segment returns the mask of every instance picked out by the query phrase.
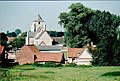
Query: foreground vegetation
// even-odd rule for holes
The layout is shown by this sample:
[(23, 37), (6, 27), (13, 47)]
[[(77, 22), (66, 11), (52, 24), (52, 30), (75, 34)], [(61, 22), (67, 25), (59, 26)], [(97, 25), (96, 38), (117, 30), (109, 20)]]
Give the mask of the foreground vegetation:
[(0, 70), (1, 71), (0, 74), (0, 81), (120, 81), (120, 67), (118, 66), (112, 66), (98, 67), (88, 66), (90, 67), (83, 66), (79, 66), (71, 67), (67, 66), (53, 67), (39, 67), (38, 65), (38, 67), (34, 65), (18, 65), (20, 66), (11, 67), (13, 68), (8, 68), (6, 72), (6, 75), (3, 75), (4, 72)]

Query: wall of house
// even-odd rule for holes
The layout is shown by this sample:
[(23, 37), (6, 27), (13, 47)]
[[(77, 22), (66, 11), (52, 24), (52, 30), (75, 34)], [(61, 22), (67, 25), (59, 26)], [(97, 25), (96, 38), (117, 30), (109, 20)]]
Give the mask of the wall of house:
[(90, 55), (88, 48), (87, 50), (87, 48), (82, 52), (83, 53), (79, 55), (79, 58), (91, 58), (92, 59), (91, 53)]
[(70, 63), (76, 63), (77, 59), (78, 58), (67, 58), (69, 64)]
[(24, 47), (21, 48), (19, 53), (16, 54), (17, 61), (21, 66), (21, 64), (34, 63), (34, 55), (33, 55), (31, 50), (29, 50), (29, 48), (24, 46)]
[(93, 61), (91, 59), (87, 58), (83, 59), (77, 59), (76, 64), (79, 65), (91, 65), (91, 62), (89, 61)]
[(80, 54), (78, 54), (78, 57), (73, 59), (74, 58), (70, 58), (66, 59), (68, 60), (68, 63), (74, 63), (78, 65), (91, 65), (91, 62), (89, 61), (92, 61), (92, 57), (87, 48)]
[(92, 57), (87, 48), (81, 53), (83, 54), (78, 55), (78, 58), (76, 64), (79, 65), (91, 65), (91, 62), (89, 61), (92, 61)]

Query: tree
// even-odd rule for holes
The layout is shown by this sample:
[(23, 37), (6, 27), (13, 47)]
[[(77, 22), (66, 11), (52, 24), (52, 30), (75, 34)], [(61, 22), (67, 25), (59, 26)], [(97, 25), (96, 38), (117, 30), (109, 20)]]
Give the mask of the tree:
[(61, 31), (57, 33), (57, 37), (61, 37), (64, 36), (64, 32)]
[(16, 29), (15, 32), (17, 36), (21, 33), (21, 30), (20, 29)]
[[(27, 36), (27, 32), (23, 32), (22, 34), (21, 32), (21, 35), (17, 37), (11, 42), (10, 41), (9, 46), (13, 49), (16, 48), (20, 48), (25, 45), (25, 37)], [(12, 46), (13, 47), (11, 47), (11, 46)]]
[(11, 33), (7, 32), (7, 36), (10, 37), (16, 37), (17, 36), (15, 32), (9, 32)]
[(60, 31), (47, 31), (50, 36), (53, 37), (60, 37), (64, 36), (64, 32)]
[(18, 47), (16, 48), (20, 48), (25, 45), (25, 38), (23, 37), (19, 37), (15, 39), (12, 43), (12, 47), (14, 48)]
[(47, 31), (50, 36), (53, 37), (57, 37), (57, 31)]
[(0, 32), (0, 45), (4, 46), (8, 45), (7, 44), (8, 39), (6, 34), (2, 32), (1, 34)]
[(27, 32), (23, 32), (22, 34), (21, 32), (21, 37), (26, 37), (27, 36)]
[[(95, 10), (91, 10), (91, 9), (84, 6), (80, 3), (74, 3), (76, 4), (73, 4), (69, 7), (70, 11), (69, 12), (65, 12), (61, 13), (59, 17), (60, 19), (59, 24), (65, 28), (66, 30), (66, 42), (69, 47), (82, 47), (84, 46), (91, 41), (95, 44), (96, 44), (97, 48), (95, 52), (94, 50), (92, 53), (93, 59), (93, 65), (120, 65), (118, 56), (119, 56), (120, 52), (119, 54), (120, 49), (116, 46), (120, 46), (115, 44), (120, 44), (118, 40), (117, 42), (117, 31), (118, 27), (120, 24), (120, 16), (118, 16), (108, 13), (110, 12)], [(115, 50), (116, 49), (118, 50)]]
[(82, 4), (78, 3), (74, 4), (73, 4), (69, 7), (70, 11), (68, 13), (64, 12), (60, 14), (59, 18), (60, 18), (59, 24), (63, 26), (66, 30), (66, 36), (67, 46), (72, 47), (82, 47), (86, 45), (90, 40), (87, 35), (87, 30), (88, 28), (84, 26), (85, 24), (89, 19), (93, 13), (93, 12), (92, 10), (88, 8), (83, 6)]
[[(93, 61), (94, 59), (93, 64), (96, 65), (115, 65), (114, 58), (118, 56), (115, 55), (115, 51), (114, 51), (116, 47), (114, 46), (117, 41), (117, 30), (120, 23), (120, 17), (109, 13), (109, 12), (102, 11), (104, 12), (102, 12), (98, 10), (96, 10), (95, 13), (87, 23), (89, 27), (89, 38), (97, 45), (97, 49), (95, 53), (94, 55), (93, 53)], [(97, 58), (94, 58), (95, 57)]]

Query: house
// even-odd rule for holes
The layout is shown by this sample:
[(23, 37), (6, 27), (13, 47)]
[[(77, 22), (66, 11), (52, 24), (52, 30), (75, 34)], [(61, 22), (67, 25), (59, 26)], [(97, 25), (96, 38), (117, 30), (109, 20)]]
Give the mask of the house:
[(92, 57), (88, 50), (88, 48), (68, 48), (68, 63), (74, 63), (78, 65), (89, 65), (92, 63), (89, 61), (92, 61)]
[(65, 61), (64, 56), (65, 55), (61, 53), (57, 53), (47, 52), (43, 52), (37, 56), (38, 58), (37, 57), (36, 62), (42, 63), (51, 62), (60, 63), (64, 63)]
[(60, 45), (64, 44), (62, 42), (63, 37), (54, 37), (52, 38), (48, 33), (46, 29), (45, 21), (43, 21), (43, 20), (39, 14), (38, 15), (37, 19), (32, 22), (31, 31), (27, 32), (26, 43), (26, 45), (30, 45), (33, 44), (37, 46), (46, 45), (54, 45), (54, 43), (56, 43)]
[(64, 55), (60, 53), (45, 52), (40, 52), (37, 48), (36, 46), (32, 45), (27, 45), (23, 46), (20, 50), (20, 52), (16, 54), (17, 62), (20, 64), (28, 64), (26, 63), (30, 64), (36, 62), (43, 62), (41, 63), (45, 62), (43, 63), (48, 62), (53, 62), (60, 63), (64, 63)]
[(16, 55), (17, 62), (20, 64), (25, 64), (30, 63), (28, 64), (34, 63), (36, 59), (36, 55), (41, 53), (39, 51), (34, 45), (24, 45)]

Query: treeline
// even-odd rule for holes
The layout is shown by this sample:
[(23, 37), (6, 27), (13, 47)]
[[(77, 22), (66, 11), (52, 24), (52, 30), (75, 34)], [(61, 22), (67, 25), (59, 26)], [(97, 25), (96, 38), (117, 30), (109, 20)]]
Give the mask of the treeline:
[(59, 24), (65, 28), (66, 30), (65, 38), (67, 46), (71, 47), (75, 48), (74, 47), (78, 48), (86, 46), (89, 42), (93, 42), (97, 47), (96, 46), (96, 50), (92, 50), (90, 51), (92, 54), (93, 59), (92, 64), (95, 65), (120, 65), (120, 42), (117, 30), (118, 30), (120, 23), (120, 16), (115, 15), (110, 13), (111, 12), (106, 11), (94, 10), (91, 9), (86, 7), (80, 3), (77, 3), (70, 5), (69, 10), (70, 8), (69, 12), (64, 12), (60, 14), (59, 19), (60, 19)]
[[(1, 33), (0, 35), (1, 39), (0, 40), (2, 40), (2, 42), (0, 42), (2, 45), (7, 47), (8, 49), (9, 50), (16, 49), (20, 48), (25, 45), (25, 39), (27, 35), (27, 32), (23, 32), (19, 29), (15, 29), (17, 30), (11, 32), (7, 31), (6, 35), (5, 33)], [(47, 31), (50, 36), (53, 37), (60, 37), (64, 36), (64, 32), (60, 31)], [(6, 40), (6, 37), (14, 37), (14, 40), (13, 41), (9, 41), (7, 44), (8, 38)]]
[(50, 36), (53, 37), (60, 37), (64, 36), (64, 32), (60, 31), (47, 31)]

